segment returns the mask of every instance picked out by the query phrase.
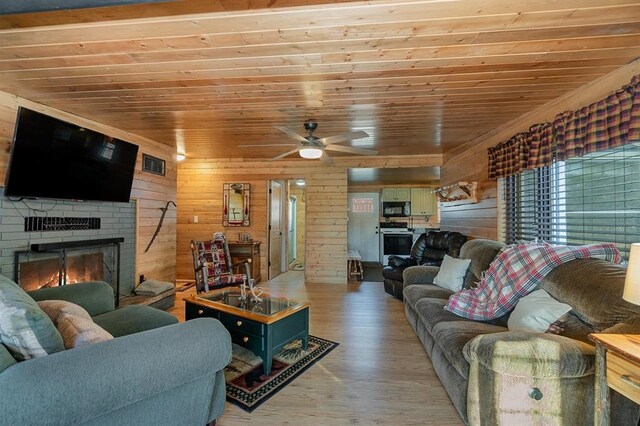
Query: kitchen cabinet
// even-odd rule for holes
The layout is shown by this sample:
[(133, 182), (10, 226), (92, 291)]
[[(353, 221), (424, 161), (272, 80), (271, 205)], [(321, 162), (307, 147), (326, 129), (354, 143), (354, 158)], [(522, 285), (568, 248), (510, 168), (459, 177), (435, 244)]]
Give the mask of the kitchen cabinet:
[[(260, 241), (251, 241), (249, 242), (229, 242), (228, 245), (233, 264), (234, 264), (245, 259), (251, 259), (249, 265), (251, 276), (256, 284), (261, 281), (260, 263)], [(234, 271), (236, 273), (245, 273), (244, 266), (240, 267), (236, 267)]]
[(411, 188), (410, 192), (411, 198), (411, 216), (423, 216), (436, 214), (436, 199), (430, 188)]
[(385, 202), (396, 201), (405, 202), (409, 202), (411, 199), (411, 190), (408, 188), (386, 188), (382, 190), (382, 201)]

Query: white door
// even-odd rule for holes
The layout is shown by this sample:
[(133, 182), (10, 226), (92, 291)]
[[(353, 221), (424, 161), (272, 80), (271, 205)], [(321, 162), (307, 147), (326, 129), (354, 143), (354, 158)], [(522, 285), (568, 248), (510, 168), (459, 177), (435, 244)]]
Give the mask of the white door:
[(282, 182), (278, 181), (271, 181), (270, 186), (269, 205), (270, 203), (269, 214), (269, 279), (276, 277), (283, 271), (282, 267), (283, 257), (283, 244), (285, 240), (283, 238), (284, 206), (283, 200), (284, 190), (284, 186)]
[(359, 251), (363, 261), (379, 261), (380, 257), (379, 220), (379, 193), (348, 193), (348, 249), (354, 249)]

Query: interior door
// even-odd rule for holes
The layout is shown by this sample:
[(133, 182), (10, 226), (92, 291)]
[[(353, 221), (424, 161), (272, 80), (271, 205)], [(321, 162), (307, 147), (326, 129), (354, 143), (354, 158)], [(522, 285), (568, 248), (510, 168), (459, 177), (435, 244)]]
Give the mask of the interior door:
[(359, 251), (363, 261), (380, 261), (379, 216), (379, 193), (348, 193), (348, 248), (357, 250)]
[(283, 221), (284, 223), (283, 206), (284, 184), (280, 181), (270, 181), (269, 212), (269, 279), (273, 279), (283, 271), (282, 267), (283, 255)]

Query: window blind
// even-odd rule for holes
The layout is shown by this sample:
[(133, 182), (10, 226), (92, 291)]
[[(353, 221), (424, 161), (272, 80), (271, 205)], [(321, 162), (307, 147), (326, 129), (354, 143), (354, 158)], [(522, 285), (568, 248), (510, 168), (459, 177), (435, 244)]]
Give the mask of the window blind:
[(501, 179), (502, 196), (502, 239), (508, 243), (538, 239), (554, 244), (575, 245), (613, 241), (626, 258), (632, 242), (640, 242), (640, 143), (631, 143), (621, 147), (555, 162), (550, 165)]

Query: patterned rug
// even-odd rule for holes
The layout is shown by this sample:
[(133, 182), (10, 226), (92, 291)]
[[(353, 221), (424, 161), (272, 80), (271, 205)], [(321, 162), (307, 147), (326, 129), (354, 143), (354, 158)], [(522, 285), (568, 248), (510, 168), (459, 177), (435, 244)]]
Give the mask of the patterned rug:
[(250, 413), (290, 383), (297, 377), (339, 345), (338, 343), (309, 335), (308, 349), (304, 352), (300, 341), (295, 341), (287, 345), (274, 357), (271, 374), (267, 376), (263, 375), (262, 360), (252, 352), (233, 343), (233, 357), (231, 363), (225, 368), (226, 390), (227, 400)]

